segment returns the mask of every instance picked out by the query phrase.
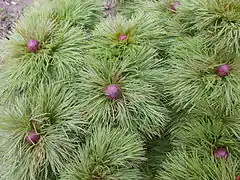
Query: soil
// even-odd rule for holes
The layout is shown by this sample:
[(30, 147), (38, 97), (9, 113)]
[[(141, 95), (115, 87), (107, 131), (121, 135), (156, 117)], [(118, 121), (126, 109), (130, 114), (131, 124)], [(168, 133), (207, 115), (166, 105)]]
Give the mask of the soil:
[(0, 0), (0, 39), (3, 38), (7, 38), (8, 34), (11, 30), (14, 22), (20, 17), (23, 11), (24, 7), (32, 3), (33, 0)]

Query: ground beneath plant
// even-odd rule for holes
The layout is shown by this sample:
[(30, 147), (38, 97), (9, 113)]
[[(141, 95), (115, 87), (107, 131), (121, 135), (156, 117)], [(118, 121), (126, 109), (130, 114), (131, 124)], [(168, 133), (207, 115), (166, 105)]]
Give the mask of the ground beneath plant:
[(35, 0), (0, 0), (0, 39), (2, 38), (6, 38), (11, 30), (15, 21), (20, 17), (22, 13), (24, 8), (28, 5), (32, 3)]

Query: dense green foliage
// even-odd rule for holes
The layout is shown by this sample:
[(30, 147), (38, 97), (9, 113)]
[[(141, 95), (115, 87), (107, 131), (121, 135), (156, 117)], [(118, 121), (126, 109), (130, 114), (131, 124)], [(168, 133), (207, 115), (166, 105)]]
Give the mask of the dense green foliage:
[[(1, 95), (0, 106), (0, 180), (7, 180), (165, 180), (234, 180), (240, 173), (240, 67), (240, 0), (183, 0), (179, 1), (135, 0), (37, 0), (32, 6), (27, 8), (23, 15), (17, 22), (9, 38), (0, 40), (1, 56), (4, 62), (0, 70)], [(108, 98), (104, 89), (110, 85), (118, 85), (121, 95), (115, 99)], [(40, 43), (33, 52), (29, 47), (29, 40), (36, 40)], [(223, 148), (227, 158), (219, 158), (216, 153), (219, 148)], [(35, 142), (29, 141), (31, 131), (35, 133)], [(225, 75), (219, 73), (220, 65), (226, 65), (229, 69), (221, 69)]]
[(60, 179), (65, 180), (80, 180), (103, 179), (115, 179), (128, 180), (141, 179), (141, 174), (138, 168), (139, 164), (146, 159), (143, 157), (144, 151), (141, 142), (136, 135), (126, 132), (126, 130), (115, 129), (111, 130), (110, 128), (101, 128), (97, 127), (99, 128), (94, 128), (92, 134), (87, 139), (85, 145), (80, 148), (70, 164), (68, 164), (66, 170), (62, 174)]

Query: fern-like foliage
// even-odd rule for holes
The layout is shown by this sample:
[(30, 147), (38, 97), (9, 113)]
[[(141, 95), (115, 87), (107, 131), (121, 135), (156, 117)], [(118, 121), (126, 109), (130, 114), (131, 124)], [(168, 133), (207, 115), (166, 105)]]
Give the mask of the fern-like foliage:
[(176, 124), (174, 130), (172, 130), (172, 135), (173, 143), (176, 147), (180, 147), (184, 146), (188, 152), (193, 151), (197, 149), (199, 155), (206, 153), (212, 154), (216, 148), (221, 147), (226, 147), (233, 158), (239, 159), (240, 153), (240, 135), (239, 130), (240, 126), (239, 117), (235, 116), (228, 117), (219, 115), (218, 111), (219, 110), (215, 109), (215, 115), (209, 115), (203, 114), (199, 111), (192, 113), (181, 122), (183, 123)]
[[(137, 53), (126, 54), (123, 59), (119, 58), (105, 59), (101, 59), (101, 60), (91, 57), (85, 62), (88, 62), (80, 73), (74, 84), (79, 98), (80, 105), (80, 109), (84, 117), (89, 120), (92, 125), (98, 124), (96, 123), (117, 125), (124, 128), (150, 136), (155, 135), (160, 135), (164, 128), (168, 120), (167, 111), (163, 104), (159, 100), (160, 94), (155, 85), (162, 72), (155, 70), (161, 65), (161, 60), (155, 58), (157, 53), (153, 50), (148, 48), (141, 48)], [(121, 98), (116, 100), (109, 100), (104, 93), (104, 89), (111, 84), (116, 84), (120, 86), (121, 92)]]
[[(118, 56), (122, 54), (122, 53), (126, 51), (134, 53), (139, 47), (143, 45), (152, 47), (159, 50), (158, 44), (162, 33), (162, 30), (155, 19), (153, 14), (149, 12), (148, 13), (144, 12), (137, 12), (129, 21), (126, 17), (119, 15), (114, 19), (112, 18), (108, 18), (104, 20), (98, 25), (96, 27), (94, 31), (93, 30), (93, 35), (91, 43), (91, 47), (94, 53), (105, 56), (106, 54), (110, 54), (110, 56)], [(120, 40), (121, 35), (127, 36), (126, 40)]]
[[(226, 51), (218, 52), (207, 48), (204, 44), (204, 39), (197, 37), (193, 38), (182, 38), (182, 40), (175, 44), (170, 53), (170, 58), (169, 60), (170, 68), (164, 71), (165, 76), (166, 90), (172, 97), (171, 104), (180, 109), (191, 108), (204, 105), (217, 107), (221, 112), (225, 112), (225, 114), (232, 114), (233, 110), (236, 109), (236, 105), (240, 102), (240, 87), (239, 83), (240, 81), (239, 62), (240, 58), (239, 55), (225, 52)], [(218, 76), (215, 69), (221, 64), (229, 64), (232, 68), (228, 76), (222, 77)]]
[(239, 161), (231, 159), (226, 160), (216, 160), (206, 154), (205, 156), (199, 156), (194, 152), (190, 153), (185, 151), (177, 150), (179, 151), (175, 151), (168, 155), (168, 159), (166, 161), (162, 166), (161, 171), (160, 169), (156, 178), (158, 180), (174, 180), (172, 179), (185, 180), (187, 179), (192, 180), (229, 180), (234, 180), (239, 173)]
[(130, 19), (132, 16), (138, 13), (138, 11), (142, 9), (143, 1), (145, 0), (118, 0), (119, 2), (119, 4), (117, 8), (118, 13)]
[[(6, 107), (1, 107), (0, 124), (0, 132), (1, 139), (0, 146), (1, 168), (0, 173), (3, 180), (13, 179), (14, 180), (52, 180), (56, 179), (60, 171), (70, 159), (75, 149), (81, 141), (86, 132), (85, 130), (86, 122), (81, 119), (78, 113), (77, 103), (73, 93), (59, 85), (54, 84), (48, 87), (41, 86), (38, 92), (35, 92), (35, 95), (31, 97), (22, 97)], [(40, 140), (35, 144), (31, 144), (25, 140), (28, 132), (34, 130), (40, 134)]]
[(140, 175), (141, 174), (138, 168), (141, 162), (146, 159), (142, 156), (144, 156), (143, 144), (138, 138), (136, 134), (127, 133), (126, 130), (115, 129), (111, 129), (108, 127), (103, 128), (99, 127), (95, 127), (91, 135), (86, 140), (86, 144), (79, 148), (77, 155), (73, 159), (73, 160), (66, 168), (62, 173), (60, 179), (65, 180), (87, 180), (106, 179), (133, 180), (142, 179)]
[[(61, 24), (57, 23), (48, 18), (44, 12), (40, 13), (35, 11), (22, 18), (16, 25), (13, 33), (10, 37), (10, 40), (2, 40), (0, 47), (4, 63), (3, 69), (5, 78), (8, 83), (7, 83), (4, 96), (8, 97), (7, 95), (17, 91), (17, 93), (38, 87), (39, 83), (42, 82), (47, 83), (52, 80), (61, 80), (70, 78), (73, 74), (77, 72), (81, 64), (84, 54), (84, 50), (86, 42), (86, 34), (80, 29), (71, 27), (71, 24), (66, 22)], [(27, 44), (30, 39), (37, 39), (40, 43), (40, 49), (35, 53), (28, 51)]]
[(160, 52), (161, 57), (166, 58), (169, 54), (169, 48), (170, 50), (172, 43), (173, 45), (178, 38), (178, 37), (187, 35), (186, 34), (186, 33), (182, 28), (182, 24), (178, 17), (179, 11), (181, 10), (182, 6), (180, 4), (176, 11), (172, 11), (171, 7), (174, 3), (178, 3), (181, 1), (173, 0), (158, 1), (152, 0), (154, 1), (143, 1), (142, 6), (141, 4), (142, 10), (143, 11), (150, 12), (153, 14), (155, 21), (159, 26), (161, 30), (161, 35), (158, 36), (158, 49), (160, 50), (159, 54)]
[(88, 31), (93, 29), (103, 16), (103, 7), (99, 7), (97, 3), (93, 0), (53, 0), (52, 3), (54, 4), (54, 8), (53, 17), (54, 17), (60, 22), (70, 22), (72, 26), (77, 26), (82, 27)]
[(234, 53), (240, 53), (240, 33), (239, 35), (240, 29), (240, 0), (183, 0), (183, 7), (180, 13), (179, 18), (182, 22), (183, 29), (196, 34), (200, 34), (205, 37), (206, 44), (211, 48), (224, 49)]

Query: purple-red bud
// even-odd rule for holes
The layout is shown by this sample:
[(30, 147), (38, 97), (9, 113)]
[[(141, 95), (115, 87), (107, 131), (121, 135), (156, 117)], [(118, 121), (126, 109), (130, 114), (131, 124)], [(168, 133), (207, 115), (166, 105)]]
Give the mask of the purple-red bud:
[(114, 84), (112, 84), (110, 85), (104, 89), (104, 92), (107, 97), (112, 100), (115, 100), (120, 98), (121, 94), (121, 90), (119, 86)]
[(26, 138), (26, 141), (30, 143), (31, 144), (35, 144), (39, 141), (40, 137), (40, 136), (37, 132), (33, 130), (33, 131), (28, 132), (28, 134)]
[(123, 34), (122, 33), (119, 37), (120, 42), (121, 41), (124, 41), (128, 39), (128, 36)]
[(223, 77), (227, 76), (229, 73), (231, 69), (231, 66), (224, 64), (222, 65), (221, 65), (216, 68), (216, 73), (219, 75), (217, 76)]
[(225, 147), (218, 147), (214, 152), (213, 154), (215, 158), (226, 159), (228, 158), (229, 154), (229, 153)]
[(40, 48), (40, 42), (34, 39), (30, 39), (28, 42), (27, 47), (30, 52), (32, 52), (36, 53)]

